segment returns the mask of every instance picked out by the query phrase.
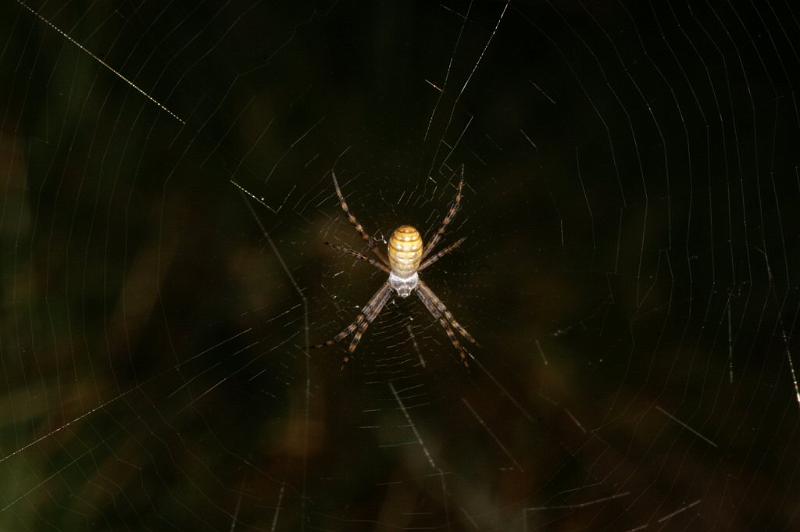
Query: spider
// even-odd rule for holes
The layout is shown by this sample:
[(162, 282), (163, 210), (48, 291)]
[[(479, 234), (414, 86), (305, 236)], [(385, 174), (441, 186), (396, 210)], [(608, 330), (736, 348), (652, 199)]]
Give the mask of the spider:
[[(380, 313), (393, 294), (403, 298), (415, 293), (430, 313), (442, 326), (452, 344), (457, 350), (464, 365), (468, 367), (467, 352), (455, 334), (454, 330), (473, 344), (478, 344), (467, 330), (460, 324), (427, 284), (421, 280), (419, 274), (462, 244), (466, 238), (461, 238), (438, 252), (433, 253), (460, 206), (464, 181), (464, 169), (462, 165), (461, 174), (454, 202), (438, 229), (427, 246), (423, 246), (422, 238), (418, 230), (409, 225), (401, 225), (391, 235), (387, 249), (388, 257), (378, 248), (374, 239), (370, 237), (349, 209), (341, 190), (334, 171), (332, 171), (333, 184), (341, 207), (350, 222), (378, 259), (373, 259), (346, 247), (327, 242), (328, 246), (359, 259), (388, 274), (388, 279), (371, 298), (352, 323), (330, 340), (313, 347), (317, 348), (330, 346), (353, 334), (348, 350), (350, 354), (354, 352), (368, 327)], [(350, 357), (345, 355), (344, 362), (348, 362)]]

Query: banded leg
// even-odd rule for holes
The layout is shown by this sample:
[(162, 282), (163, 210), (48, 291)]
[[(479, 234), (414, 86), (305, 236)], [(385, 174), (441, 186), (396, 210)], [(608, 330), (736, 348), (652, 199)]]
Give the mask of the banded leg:
[(344, 198), (334, 171), (331, 171), (336, 193), (340, 202), (340, 206), (347, 216), (349, 221), (353, 226), (372, 251), (380, 260), (383, 264), (388, 266), (388, 260), (384, 254), (377, 248), (374, 239), (369, 235), (351, 212), (347, 203)]
[(440, 323), (452, 344), (458, 352), (461, 358), (462, 363), (467, 367), (469, 366), (468, 361), (468, 353), (457, 337), (450, 324), (442, 315), (432, 300), (431, 300), (419, 290), (416, 291), (419, 298), (434, 318)]
[(333, 338), (321, 343), (313, 345), (312, 348), (316, 349), (331, 346), (337, 343), (345, 338), (351, 334), (356, 330), (358, 326), (364, 319), (363, 313), (359, 313), (359, 314), (355, 321), (349, 325), (343, 330), (339, 333)]
[(367, 304), (363, 307), (354, 321), (333, 338), (322, 343), (314, 345), (313, 348), (320, 348), (330, 346), (344, 339), (357, 330), (362, 323), (368, 319), (371, 321), (378, 315), (375, 314), (370, 317), (373, 310), (378, 304), (382, 308), (385, 304), (391, 294), (391, 287), (387, 281), (372, 297)]
[[(385, 305), (389, 300), (391, 296), (391, 289), (387, 289), (380, 299), (375, 302), (375, 304), (365, 316), (365, 319), (360, 322), (348, 348), (348, 353), (353, 353), (357, 347), (361, 339), (368, 327), (380, 313)], [(345, 359), (346, 362), (349, 359)]]
[(423, 253), (422, 259), (424, 259), (433, 251), (445, 232), (447, 228), (454, 218), (459, 208), (463, 196), (464, 174), (464, 166), (462, 165), (461, 170), (461, 174), (454, 203), (453, 204), (445, 217), (440, 227), (430, 241)]
[(462, 237), (462, 238), (426, 259), (421, 265), (417, 271), (422, 271), (430, 266), (446, 255), (459, 247), (466, 239), (466, 237)]
[(387, 273), (391, 272), (386, 266), (379, 261), (369, 258), (358, 252), (344, 246), (328, 242), (325, 242), (325, 244), (334, 249), (352, 256), (358, 259), (368, 263), (373, 266)]
[(417, 289), (417, 292), (421, 298), (429, 299), (431, 303), (450, 325), (460, 333), (465, 338), (473, 344), (479, 345), (472, 335), (458, 322), (444, 304), (426, 284), (420, 279)]

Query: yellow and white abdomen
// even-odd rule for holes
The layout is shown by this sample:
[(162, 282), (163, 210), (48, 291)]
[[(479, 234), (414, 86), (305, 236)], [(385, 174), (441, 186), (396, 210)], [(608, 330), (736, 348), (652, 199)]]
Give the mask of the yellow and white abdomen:
[(423, 242), (420, 234), (414, 227), (405, 225), (396, 229), (393, 233), (389, 241), (388, 248), (388, 254), (391, 270), (394, 273), (399, 277), (408, 277), (414, 274), (419, 268), (423, 251)]
[(423, 243), (421, 235), (414, 227), (406, 225), (396, 229), (391, 236), (388, 246), (388, 256), (391, 270), (390, 275), (390, 283), (400, 297), (406, 297), (416, 288), (418, 281), (417, 271), (421, 262), (423, 251)]

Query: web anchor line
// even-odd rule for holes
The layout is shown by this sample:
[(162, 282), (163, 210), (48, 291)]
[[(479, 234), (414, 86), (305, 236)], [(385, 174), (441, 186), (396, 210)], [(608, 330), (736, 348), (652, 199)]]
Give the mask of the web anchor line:
[(146, 92), (125, 76), (101, 58), (88, 49), (37, 11), (21, 0), (16, 0), (18, 4), (40, 20), (68, 41), (115, 75), (177, 121), (182, 125), (187, 125), (184, 120)]

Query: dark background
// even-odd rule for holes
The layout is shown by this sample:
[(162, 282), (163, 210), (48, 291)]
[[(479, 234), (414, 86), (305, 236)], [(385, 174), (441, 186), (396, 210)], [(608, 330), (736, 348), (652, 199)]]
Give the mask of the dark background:
[[(0, 492), (0, 529), (21, 530), (797, 530), (800, 401), (793, 366), (798, 364), (798, 173), (800, 13), (787, 2), (341, 2), (171, 1), (6, 2), (0, 12)], [(415, 298), (392, 301), (369, 328), (352, 362), (342, 367), (343, 348), (308, 349), (344, 328), (383, 281), (384, 274), (324, 246), (325, 240), (365, 250), (335, 201), (330, 171), (334, 167), (352, 209), (376, 239), (409, 222), (430, 236), (450, 205), (461, 166), (466, 178), (465, 200), (447, 241), (466, 235), (465, 244), (423, 277), (479, 342), (469, 368), (463, 367), (443, 331)]]

